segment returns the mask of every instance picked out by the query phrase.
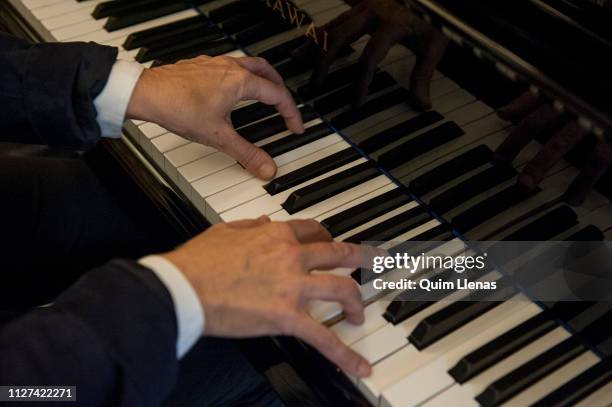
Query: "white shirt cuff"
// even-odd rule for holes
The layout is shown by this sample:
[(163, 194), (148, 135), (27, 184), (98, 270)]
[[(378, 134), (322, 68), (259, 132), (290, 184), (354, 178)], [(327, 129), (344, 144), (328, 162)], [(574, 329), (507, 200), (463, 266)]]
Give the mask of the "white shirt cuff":
[(117, 60), (113, 66), (106, 85), (100, 94), (94, 99), (94, 103), (97, 113), (97, 121), (101, 130), (102, 137), (109, 138), (117, 138), (121, 137), (121, 132), (129, 102), (134, 89), (144, 69), (142, 65), (134, 61)]
[(182, 358), (202, 335), (204, 330), (205, 321), (203, 309), (198, 297), (194, 289), (178, 268), (172, 263), (166, 259), (160, 256), (149, 256), (139, 260), (139, 264), (151, 270), (161, 281), (167, 288), (173, 300), (178, 326), (178, 335), (176, 347), (177, 358)]

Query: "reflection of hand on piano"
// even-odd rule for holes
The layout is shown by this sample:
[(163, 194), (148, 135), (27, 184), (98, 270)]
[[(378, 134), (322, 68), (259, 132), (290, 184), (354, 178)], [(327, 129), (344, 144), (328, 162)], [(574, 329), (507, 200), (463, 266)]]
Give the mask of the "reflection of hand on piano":
[(313, 269), (324, 270), (339, 267), (358, 267), (368, 261), (365, 255), (373, 255), (357, 245), (332, 241), (330, 234), (317, 222), (310, 220), (283, 222), (272, 222), (265, 216), (255, 220), (246, 220), (216, 225), (165, 257), (179, 268), (194, 288), (202, 304), (206, 316), (205, 335), (219, 337), (249, 337), (267, 335), (293, 335), (308, 343), (349, 374), (361, 377), (370, 375), (370, 367), (368, 362), (340, 341), (336, 335), (310, 317), (305, 309), (310, 301), (321, 300), (341, 303), (348, 323), (363, 324), (363, 306), (359, 288), (351, 278), (328, 274), (308, 274)]
[(194, 59), (181, 61), (173, 65), (166, 65), (144, 71), (136, 87), (128, 107), (127, 117), (153, 122), (188, 139), (213, 147), (233, 157), (252, 173), (263, 179), (270, 179), (275, 175), (276, 165), (270, 156), (238, 135), (231, 123), (229, 115), (239, 101), (255, 99), (269, 105), (274, 105), (285, 120), (287, 127), (296, 134), (304, 131), (301, 116), (281, 77), (270, 64), (260, 58), (238, 58), (202, 56)]
[[(567, 121), (567, 117), (561, 112), (550, 104), (542, 104), (538, 97), (527, 91), (510, 104), (501, 109), (498, 113), (501, 118), (518, 124), (514, 130), (498, 150), (499, 155), (506, 160), (513, 160), (528, 143), (535, 137), (548, 131), (557, 131), (543, 147), (532, 161), (526, 165), (519, 180), (526, 187), (535, 188), (544, 178), (549, 171), (574, 147), (590, 133), (575, 120)], [(578, 204), (582, 203), (598, 180), (605, 172), (612, 162), (612, 146), (602, 139), (598, 139), (594, 149), (585, 163), (581, 172), (569, 188), (566, 198), (571, 204)]]
[[(418, 49), (415, 50), (418, 58), (411, 77), (411, 88), (414, 106), (423, 109), (431, 108), (430, 83), (435, 69), (444, 54), (448, 41), (440, 32), (417, 17), (406, 7), (393, 0), (364, 0), (326, 25), (323, 29), (329, 34), (328, 50), (322, 56), (313, 74), (313, 86), (320, 86), (324, 81), (331, 65), (344, 46), (355, 41), (367, 33), (371, 33), (371, 38), (361, 57), (361, 65), (357, 89), (356, 104), (361, 105), (366, 101), (369, 86), (377, 68), (392, 47), (402, 39), (412, 36), (416, 37)], [(297, 57), (314, 45), (310, 42), (296, 52)]]

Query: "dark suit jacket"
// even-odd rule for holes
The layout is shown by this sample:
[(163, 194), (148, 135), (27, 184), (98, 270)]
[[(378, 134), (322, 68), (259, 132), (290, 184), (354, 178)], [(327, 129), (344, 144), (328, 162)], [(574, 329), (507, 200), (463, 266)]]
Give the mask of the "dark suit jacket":
[[(177, 326), (172, 300), (167, 290), (151, 271), (129, 261), (115, 261), (103, 267), (91, 271), (57, 298), (51, 306), (38, 309), (0, 327), (0, 385), (46, 385), (77, 386), (77, 404), (87, 406), (150, 406), (160, 404), (175, 383), (177, 372), (176, 348)], [(0, 34), (0, 141), (10, 141), (65, 146), (82, 149), (93, 146), (100, 137), (93, 100), (104, 86), (117, 53), (116, 49), (92, 44), (32, 44)], [(24, 135), (16, 140), (7, 138), (8, 134)]]

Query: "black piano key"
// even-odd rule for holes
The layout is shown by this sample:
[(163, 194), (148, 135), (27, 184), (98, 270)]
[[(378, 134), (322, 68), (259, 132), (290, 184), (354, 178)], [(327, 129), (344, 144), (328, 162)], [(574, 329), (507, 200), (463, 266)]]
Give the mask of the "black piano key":
[(458, 384), (462, 384), (483, 371), (491, 367), (511, 354), (557, 327), (558, 325), (555, 321), (551, 319), (548, 313), (543, 312), (524, 322), (485, 345), (462, 358), (459, 362), (448, 371)]
[(275, 106), (267, 105), (260, 102), (256, 102), (239, 108), (235, 110), (231, 113), (231, 119), (235, 128), (239, 128), (263, 119), (278, 113)]
[(454, 378), (457, 383), (462, 384), (484, 371), (492, 367), (508, 356), (538, 339), (559, 326), (554, 319), (558, 318), (566, 321), (588, 308), (592, 304), (585, 302), (558, 302), (549, 310), (543, 312), (527, 320), (465, 356), (447, 372)]
[(450, 241), (456, 237), (452, 232), (451, 227), (447, 224), (443, 223), (433, 228), (428, 230), (417, 236), (416, 236), (414, 240), (427, 241)]
[(260, 10), (267, 7), (264, 2), (255, 1), (249, 0), (238, 0), (212, 10), (208, 13), (208, 17), (213, 21), (217, 23), (228, 19), (238, 14), (244, 13), (248, 13), (252, 11)]
[[(423, 310), (436, 303), (436, 301), (426, 300), (427, 296), (431, 298), (431, 294), (420, 290), (407, 290), (397, 295), (392, 301), (386, 309), (383, 316), (387, 321), (395, 325), (400, 323), (413, 316)], [(435, 296), (441, 300), (457, 290), (439, 290)], [(453, 272), (443, 272), (436, 278), (440, 278), (445, 281), (453, 277)]]
[(281, 206), (290, 214), (294, 214), (334, 196), (375, 178), (382, 174), (371, 161), (360, 164), (302, 188), (293, 192)]
[[(274, 106), (269, 106), (258, 102), (240, 108), (233, 111), (231, 117), (235, 127), (238, 128), (262, 119), (276, 113), (276, 110)], [(341, 106), (347, 103), (348, 95), (341, 93), (340, 97), (336, 98), (334, 103), (339, 104)], [(340, 88), (343, 85), (340, 83), (336, 86), (331, 87), (331, 90)], [(334, 71), (331, 75), (335, 75)], [(321, 113), (321, 110), (316, 110)]]
[(334, 238), (349, 231), (363, 224), (412, 201), (412, 198), (404, 191), (400, 187), (379, 196), (325, 219), (321, 223)]
[(221, 55), (235, 50), (236, 48), (234, 41), (228, 38), (229, 39), (225, 39), (209, 42), (205, 42), (196, 46), (188, 47), (166, 55), (164, 58), (155, 59), (152, 67), (154, 67), (162, 65), (175, 63), (180, 60), (193, 58), (201, 55), (205, 55), (213, 57)]
[(387, 308), (383, 316), (387, 321), (395, 325), (399, 324), (419, 312), (436, 303), (433, 301), (421, 301), (409, 300), (409, 301), (394, 299)]
[(409, 100), (410, 94), (406, 89), (400, 88), (384, 94), (368, 102), (360, 108), (350, 110), (340, 114), (332, 119), (331, 120), (331, 124), (335, 127), (341, 129), (346, 128), (373, 115), (383, 111), (398, 104), (407, 102)]
[(351, 243), (361, 244), (363, 242), (380, 242), (389, 241), (396, 237), (413, 229), (433, 219), (423, 206), (419, 206), (389, 219), (349, 237), (345, 241)]
[(505, 241), (546, 241), (578, 224), (576, 213), (570, 208), (564, 205), (556, 208), (548, 213), (504, 238)]
[(278, 18), (268, 7), (263, 9), (254, 11), (250, 13), (242, 13), (223, 21), (219, 25), (222, 30), (229, 35), (233, 35), (248, 29), (263, 20), (268, 20)]
[(417, 349), (422, 350), (446, 336), (452, 332), (498, 306), (503, 302), (500, 301), (458, 301), (427, 317), (421, 321), (409, 336), (409, 340)]
[(609, 336), (612, 331), (612, 312), (609, 312), (588, 326), (577, 335), (572, 336), (510, 372), (489, 385), (483, 392), (476, 396), (476, 400), (484, 407), (492, 407), (497, 406), (534, 384), (544, 377), (558, 369), (588, 350), (582, 340), (597, 343)]
[[(238, 129), (238, 133), (244, 138), (250, 142), (255, 143), (287, 130), (283, 116), (277, 115), (242, 128)], [(316, 113), (308, 106), (304, 106), (299, 109), (302, 115), (303, 122), (308, 122), (317, 118)]]
[(281, 139), (263, 146), (262, 149), (267, 152), (270, 156), (275, 157), (303, 146), (317, 140), (332, 134), (332, 131), (326, 123), (322, 123), (306, 130), (304, 134), (298, 135), (293, 135)]
[(476, 400), (484, 407), (493, 407), (501, 404), (528, 387), (534, 384), (542, 378), (559, 368), (584, 352), (586, 348), (577, 337), (571, 337), (557, 345), (496, 381), (487, 387), (483, 392), (476, 396)]
[(113, 1), (107, 1), (97, 4), (92, 13), (92, 17), (99, 19), (111, 16), (117, 14), (127, 12), (138, 9), (144, 6), (151, 6), (157, 4), (161, 2), (161, 0), (143, 0), (121, 1), (111, 0)]
[(532, 405), (532, 407), (559, 407), (572, 406), (576, 404), (612, 381), (612, 358), (608, 357), (580, 374), (557, 389), (547, 395)]
[(429, 151), (463, 135), (464, 131), (459, 126), (453, 122), (447, 122), (421, 135), (406, 142), (379, 156), (379, 164), (389, 170), (391, 170)]
[[(455, 238), (455, 236), (447, 225), (441, 224), (437, 226), (409, 239), (406, 241), (388, 250), (388, 251), (392, 256), (396, 253), (402, 253), (407, 250), (406, 245), (410, 243), (410, 250), (414, 252), (420, 252), (425, 253), (434, 249), (445, 242), (447, 242)], [(372, 281), (382, 275), (392, 270), (385, 270), (381, 273), (375, 273), (371, 270), (363, 269), (356, 269), (351, 273), (351, 277), (360, 285), (362, 285)], [(416, 247), (413, 245), (417, 242), (421, 242), (422, 244)]]
[(571, 237), (566, 240), (571, 241), (582, 241), (587, 242), (604, 241), (605, 237), (604, 233), (600, 229), (593, 225), (589, 225), (576, 233)]
[(313, 67), (309, 64), (298, 63), (298, 62), (292, 59), (288, 59), (279, 63), (275, 65), (275, 68), (278, 72), (283, 78), (289, 78), (301, 74), (305, 73)]
[(291, 24), (286, 21), (281, 17), (273, 16), (273, 18), (260, 22), (246, 29), (239, 32), (234, 35), (237, 43), (244, 47), (248, 46), (280, 33), (290, 30), (294, 28)]
[(421, 114), (416, 117), (412, 118), (365, 140), (359, 143), (358, 147), (367, 153), (373, 152), (390, 144), (404, 137), (434, 124), (439, 121), (443, 120), (443, 116), (435, 111), (430, 111)]
[(485, 145), (480, 145), (444, 163), (424, 174), (416, 178), (409, 183), (409, 188), (414, 194), (421, 195), (428, 193), (460, 176), (469, 172), (491, 161), (493, 154), (490, 148)]
[(207, 49), (213, 49), (219, 44), (233, 44), (230, 39), (226, 39), (222, 33), (197, 34), (196, 38), (172, 38), (172, 44), (160, 44), (154, 47), (141, 47), (135, 58), (136, 61), (142, 63), (157, 59), (165, 59), (178, 53), (198, 49), (202, 49), (203, 55)]
[(349, 147), (325, 158), (310, 164), (283, 176), (279, 177), (267, 184), (264, 188), (271, 196), (287, 190), (311, 179), (326, 173), (356, 160), (361, 157), (355, 149)]
[(161, 3), (153, 4), (118, 15), (113, 15), (109, 17), (104, 26), (105, 29), (110, 32), (131, 26), (184, 10), (192, 6), (182, 2), (173, 2), (167, 3), (163, 2)]
[(270, 64), (275, 65), (282, 61), (290, 58), (292, 52), (298, 48), (308, 40), (306, 36), (299, 36), (295, 38), (275, 46), (262, 52), (258, 54), (258, 56), (267, 60)]
[(540, 189), (529, 190), (517, 184), (505, 189), (473, 206), (462, 213), (454, 217), (451, 224), (458, 230), (463, 233), (468, 231), (479, 225), (498, 214), (539, 193)]
[(329, 73), (323, 84), (316, 88), (313, 88), (312, 84), (308, 83), (302, 86), (297, 89), (297, 94), (305, 100), (313, 99), (339, 88), (353, 84), (359, 71), (357, 63), (354, 63)]
[(172, 45), (174, 37), (189, 33), (192, 35), (201, 35), (215, 32), (222, 33), (217, 27), (213, 26), (202, 16), (193, 17), (160, 26), (130, 34), (127, 38), (123, 45), (124, 49), (129, 50), (135, 49), (144, 46), (156, 47), (163, 46)]
[(490, 167), (431, 199), (430, 204), (438, 213), (444, 213), (472, 198), (498, 185), (515, 177), (517, 173), (510, 164), (501, 164)]
[[(351, 88), (344, 88), (336, 91), (315, 102), (313, 106), (316, 111), (321, 115), (326, 115), (350, 104), (354, 90)], [(370, 93), (375, 93), (396, 85), (396, 81), (386, 72), (379, 72), (374, 77), (369, 87)], [(361, 118), (365, 117), (362, 113)]]

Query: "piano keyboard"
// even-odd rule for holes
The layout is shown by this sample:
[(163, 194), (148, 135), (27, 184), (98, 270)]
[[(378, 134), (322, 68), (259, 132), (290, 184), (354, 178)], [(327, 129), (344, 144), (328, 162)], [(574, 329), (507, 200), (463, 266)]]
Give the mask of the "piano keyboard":
[[(493, 109), (438, 71), (432, 83), (432, 111), (417, 112), (408, 105), (407, 75), (416, 57), (404, 46), (395, 46), (375, 76), (366, 105), (355, 112), (346, 106), (351, 93), (350, 71), (366, 41), (360, 39), (334, 65), (329, 79), (318, 95), (306, 92), (310, 66), (293, 62), (290, 53), (307, 27), (293, 28), (265, 7), (265, 2), (250, 0), (193, 0), (199, 11), (181, 1), (112, 2), (99, 0), (9, 0), (47, 39), (61, 41), (93, 41), (121, 48), (119, 57), (152, 66), (202, 54), (238, 56), (261, 55), (275, 65), (297, 97), (308, 129), (302, 137), (290, 134), (274, 111), (257, 103), (244, 102), (231, 115), (239, 133), (271, 154), (279, 167), (277, 178), (269, 183), (253, 178), (228, 155), (188, 141), (152, 123), (133, 122), (126, 124), (127, 136), (211, 223), (268, 215), (273, 219), (317, 218), (338, 241), (438, 241), (436, 252), (454, 256), (465, 248), (455, 231), (472, 240), (600, 240), (612, 237), (612, 203), (595, 192), (581, 208), (570, 208), (560, 200), (568, 179), (573, 178), (577, 170), (564, 161), (556, 166), (536, 193), (527, 193), (516, 187), (516, 176), (538, 148), (534, 142), (510, 166), (493, 162), (493, 152), (513, 127), (496, 116)], [(377, 406), (498, 406), (557, 405), (612, 406), (610, 355), (597, 354), (577, 340), (571, 331), (580, 332), (596, 345), (611, 341), (611, 304), (558, 302), (545, 308), (528, 301), (520, 292), (504, 303), (461, 301), (457, 292), (438, 302), (391, 302), (401, 291), (381, 293), (353, 270), (333, 270), (336, 274), (351, 275), (359, 282), (367, 308), (363, 326), (349, 326), (334, 303), (313, 303), (310, 314), (328, 325), (345, 343), (374, 363), (372, 377), (352, 381), (367, 400)], [(307, 12), (317, 24), (323, 24), (349, 8), (338, 0), (295, 0), (295, 4)], [(383, 275), (388, 282), (407, 276), (396, 270)], [(404, 192), (397, 184), (406, 185), (419, 201)], [(493, 270), (486, 278), (496, 280), (501, 275)]]

